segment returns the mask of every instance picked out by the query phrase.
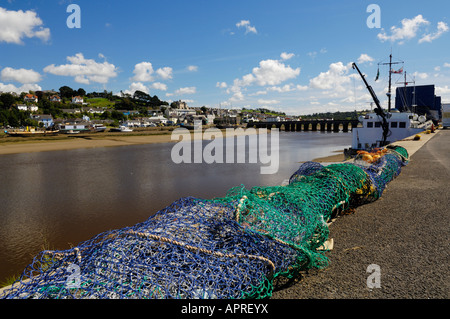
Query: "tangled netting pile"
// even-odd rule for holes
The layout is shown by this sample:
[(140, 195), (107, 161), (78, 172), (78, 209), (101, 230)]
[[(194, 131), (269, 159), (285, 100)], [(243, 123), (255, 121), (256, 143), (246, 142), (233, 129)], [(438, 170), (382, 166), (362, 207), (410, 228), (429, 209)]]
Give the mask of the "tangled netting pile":
[(183, 198), (152, 216), (147, 220), (134, 226), (102, 233), (72, 249), (60, 251), (44, 251), (37, 255), (15, 283), (4, 291), (2, 298), (94, 298), (98, 299), (121, 298), (264, 298), (271, 297), (274, 279), (280, 276), (293, 279), (303, 269), (327, 267), (327, 260), (324, 250), (320, 249), (329, 236), (327, 222), (340, 212), (379, 199), (387, 184), (399, 174), (402, 166), (408, 162), (408, 153), (403, 147), (391, 146), (377, 161), (370, 164), (358, 158), (347, 162), (325, 166), (314, 162), (304, 163), (291, 177), (288, 185), (284, 186), (246, 188), (242, 186), (231, 189), (225, 197), (208, 200), (193, 198)]

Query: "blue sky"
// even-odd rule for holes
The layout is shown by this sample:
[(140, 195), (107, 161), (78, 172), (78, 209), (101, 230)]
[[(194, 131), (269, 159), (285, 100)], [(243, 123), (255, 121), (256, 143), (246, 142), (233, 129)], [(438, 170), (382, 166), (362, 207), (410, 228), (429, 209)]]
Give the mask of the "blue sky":
[[(64, 85), (77, 89), (81, 87), (88, 92), (108, 90), (117, 93), (141, 90), (167, 101), (184, 100), (191, 106), (250, 108), (263, 107), (282, 111), (293, 115), (327, 111), (343, 111), (368, 109), (371, 99), (360, 78), (351, 67), (351, 62), (356, 62), (374, 88), (383, 106), (388, 105), (386, 96), (388, 71), (386, 66), (380, 66), (380, 81), (374, 82), (379, 62), (387, 62), (391, 51), (395, 61), (403, 61), (409, 82), (414, 80), (417, 85), (435, 84), (437, 92), (446, 101), (450, 101), (450, 34), (449, 26), (450, 2), (446, 0), (416, 1), (349, 1), (258, 0), (161, 1), (67, 0), (1, 0), (0, 5), (0, 92), (57, 89)], [(66, 8), (72, 3), (80, 6), (81, 28), (69, 28), (66, 22), (71, 13)], [(368, 28), (367, 19), (373, 12), (366, 12), (369, 4), (377, 4), (380, 9), (381, 28)], [(404, 80), (398, 75), (393, 78), (394, 84)]]

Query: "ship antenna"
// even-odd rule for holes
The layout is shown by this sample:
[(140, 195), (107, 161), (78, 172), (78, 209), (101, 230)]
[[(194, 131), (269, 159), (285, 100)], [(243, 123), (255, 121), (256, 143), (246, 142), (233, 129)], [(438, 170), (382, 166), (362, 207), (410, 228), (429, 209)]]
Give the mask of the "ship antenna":
[(402, 62), (392, 62), (392, 51), (389, 57), (389, 62), (387, 63), (378, 63), (378, 66), (383, 65), (389, 65), (389, 77), (388, 94), (387, 92), (388, 100), (388, 112), (392, 111), (391, 110), (391, 92), (392, 74), (393, 72), (397, 73), (399, 73), (392, 70), (392, 65), (396, 64), (400, 64), (404, 62), (400, 61)]

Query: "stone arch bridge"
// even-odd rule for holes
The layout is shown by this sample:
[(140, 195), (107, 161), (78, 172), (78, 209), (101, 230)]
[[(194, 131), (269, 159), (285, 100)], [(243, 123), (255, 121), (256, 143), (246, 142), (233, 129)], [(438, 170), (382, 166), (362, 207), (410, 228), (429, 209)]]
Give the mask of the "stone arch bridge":
[(307, 131), (338, 132), (342, 130), (344, 132), (348, 132), (354, 128), (358, 126), (359, 120), (301, 120), (299, 121), (291, 121), (269, 122), (250, 122), (247, 124), (247, 128), (253, 127), (254, 128), (265, 128), (270, 129), (274, 127), (278, 128), (281, 132), (283, 130), (287, 132), (289, 131), (293, 132), (298, 131)]

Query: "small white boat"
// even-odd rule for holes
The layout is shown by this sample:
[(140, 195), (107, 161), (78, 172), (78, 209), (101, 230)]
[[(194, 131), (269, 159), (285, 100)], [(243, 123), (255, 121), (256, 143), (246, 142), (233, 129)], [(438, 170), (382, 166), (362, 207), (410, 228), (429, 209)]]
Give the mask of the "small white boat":
[(113, 132), (130, 132), (134, 131), (130, 128), (122, 125), (123, 126), (119, 126), (119, 128), (111, 128), (110, 131)]
[(120, 131), (123, 132), (132, 132), (133, 130), (131, 128), (124, 126), (120, 126)]
[(92, 126), (92, 130), (95, 132), (103, 132), (108, 128), (102, 124), (95, 124), (93, 125)]
[(82, 131), (76, 130), (71, 129), (69, 130), (64, 131), (65, 134), (73, 135), (74, 134), (78, 134)]

